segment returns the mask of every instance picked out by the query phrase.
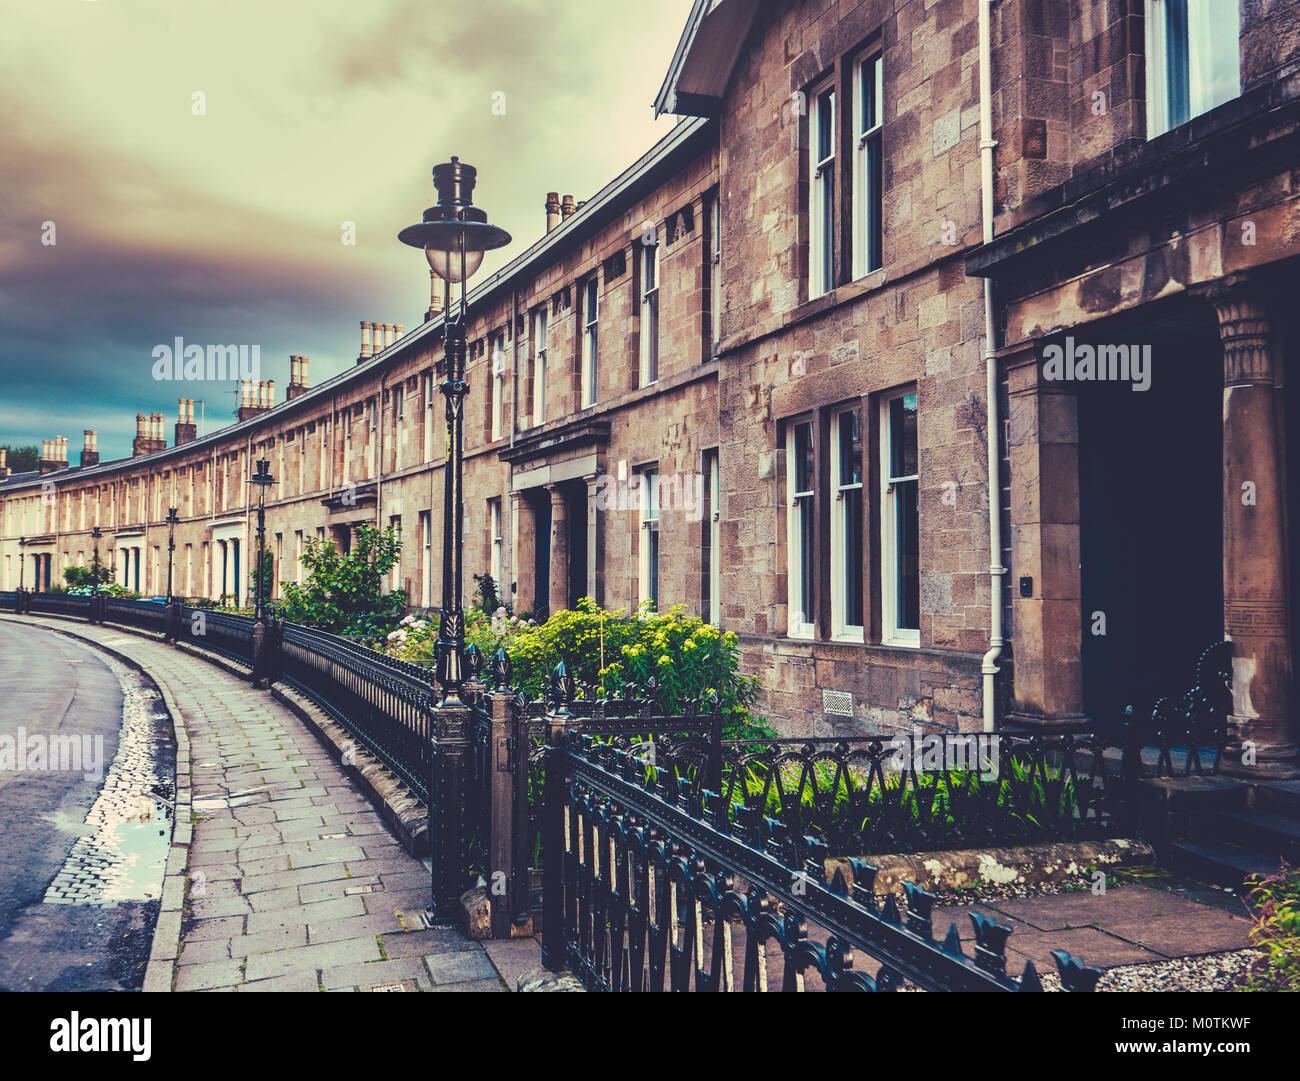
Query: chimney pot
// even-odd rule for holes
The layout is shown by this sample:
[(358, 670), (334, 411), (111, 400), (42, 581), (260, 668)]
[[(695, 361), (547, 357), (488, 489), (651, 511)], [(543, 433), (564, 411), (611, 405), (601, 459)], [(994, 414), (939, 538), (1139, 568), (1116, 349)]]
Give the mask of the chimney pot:
[(575, 204), (573, 195), (567, 194), (563, 196), (562, 205), (562, 218), (566, 219), (575, 212)]
[(545, 203), (546, 223), (546, 229), (548, 233), (561, 222), (561, 204), (558, 192), (548, 192)]
[(372, 329), (373, 325), (371, 321), (363, 320), (361, 323), (361, 348), (360, 357), (366, 358), (372, 355)]

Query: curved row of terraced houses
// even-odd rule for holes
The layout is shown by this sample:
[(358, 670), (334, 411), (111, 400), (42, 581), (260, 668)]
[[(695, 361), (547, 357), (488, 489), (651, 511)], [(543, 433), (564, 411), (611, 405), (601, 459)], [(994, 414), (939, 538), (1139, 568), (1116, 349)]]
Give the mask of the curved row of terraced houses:
[[(587, 594), (608, 607), (679, 605), (738, 634), (747, 667), (763, 684), (762, 713), (787, 732), (824, 735), (875, 728), (972, 729), (992, 722), (1048, 729), (1106, 719), (1139, 692), (1184, 690), (1198, 649), (1228, 634), (1234, 642), (1236, 735), (1256, 747), (1255, 770), (1294, 776), (1295, 730), (1291, 513), (1300, 485), (1285, 436), (1300, 380), (1282, 375), (1296, 348), (1294, 305), (1279, 303), (1293, 279), (1300, 226), (1300, 0), (698, 0), (654, 106), (681, 121), (625, 173), (579, 206), (548, 199), (546, 235), (471, 292), (466, 440), (466, 574), (493, 572), (516, 611), (551, 612)], [(177, 506), (175, 589), (188, 595), (244, 594), (252, 539), (247, 478), (263, 455), (276, 478), (266, 516), (276, 580), (294, 578), (305, 541), (324, 536), (346, 545), (356, 523), (399, 526), (405, 544), (393, 580), (420, 608), (438, 605), (442, 506), (441, 316), (433, 310), (415, 330), (366, 338), (356, 367), (314, 388), (294, 357), (285, 401), (264, 385), (248, 394), (239, 423), (197, 439), (185, 402), (169, 448), (158, 418), (142, 419), (134, 458), (99, 464), (91, 435), (79, 468), (53, 440), (40, 472), (0, 481), (0, 585), (40, 585), (91, 559), (90, 528), (104, 529), (103, 554), (128, 587), (164, 590), (168, 507)]]

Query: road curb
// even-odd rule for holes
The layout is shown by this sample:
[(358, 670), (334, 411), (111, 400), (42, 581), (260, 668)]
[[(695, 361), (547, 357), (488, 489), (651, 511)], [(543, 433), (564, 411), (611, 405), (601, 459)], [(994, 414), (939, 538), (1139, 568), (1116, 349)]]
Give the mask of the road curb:
[[(156, 923), (142, 988), (144, 992), (168, 992), (172, 990), (175, 964), (180, 950), (182, 914), (188, 878), (189, 853), (193, 834), (191, 755), (190, 738), (184, 722), (184, 715), (167, 686), (137, 660), (111, 646), (66, 628), (39, 623), (49, 631), (72, 638), (109, 655), (138, 672), (157, 690), (170, 717), (175, 751), (175, 796), (172, 838), (164, 876), (161, 905)], [(32, 626), (31, 618), (20, 621)], [(121, 628), (108, 628), (132, 633)]]

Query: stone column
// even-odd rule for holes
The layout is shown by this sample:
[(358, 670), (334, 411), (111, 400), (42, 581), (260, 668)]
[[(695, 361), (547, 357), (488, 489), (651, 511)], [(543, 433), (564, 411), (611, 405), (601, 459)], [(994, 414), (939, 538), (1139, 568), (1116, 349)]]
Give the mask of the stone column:
[(599, 605), (604, 606), (604, 571), (603, 551), (605, 532), (605, 515), (609, 511), (599, 509), (597, 501), (597, 486), (601, 474), (595, 473), (584, 476), (587, 495), (586, 503), (587, 511), (587, 577), (586, 592)]
[(513, 542), (511, 555), (512, 577), (516, 587), (513, 597), (513, 609), (517, 612), (535, 610), (537, 601), (535, 574), (536, 515), (522, 491), (511, 492), (511, 507)]
[(548, 616), (566, 608), (568, 603), (569, 577), (568, 530), (566, 500), (561, 486), (557, 484), (547, 485), (551, 501), (551, 535), (550, 551), (549, 600), (550, 604)]
[(1284, 430), (1282, 424), (1282, 360), (1265, 301), (1255, 293), (1236, 288), (1210, 298), (1216, 312), (1224, 354), (1223, 444), (1223, 584), (1225, 636), (1233, 642), (1233, 711), (1229, 721), (1231, 744), (1223, 759), (1226, 771), (1257, 777), (1300, 778), (1296, 765), (1296, 731), (1293, 719)]
[[(1013, 709), (1006, 719), (1010, 724), (1040, 730), (1076, 726), (1086, 720), (1083, 709), (1082, 637), (1084, 621), (1080, 568), (1080, 513), (1077, 399), (1067, 385), (1044, 380), (1037, 346), (1031, 342), (1005, 359), (1009, 395), (1010, 521), (1012, 618), (1010, 632), (1013, 643), (1014, 668)], [(1029, 577), (1028, 596), (1022, 596), (1021, 580)]]

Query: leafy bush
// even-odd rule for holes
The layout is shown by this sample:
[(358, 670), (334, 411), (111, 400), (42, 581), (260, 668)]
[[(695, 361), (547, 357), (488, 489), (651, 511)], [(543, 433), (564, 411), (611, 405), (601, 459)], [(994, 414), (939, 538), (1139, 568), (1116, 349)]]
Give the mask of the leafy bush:
[[(92, 587), (96, 576), (94, 569), (90, 566), (69, 566), (64, 571), (63, 575), (65, 583), (69, 590), (81, 587)], [(111, 581), (112, 575), (109, 567), (101, 563), (98, 569), (98, 576), (102, 592), (104, 586)]]
[(1252, 876), (1248, 900), (1255, 908), (1255, 925), (1251, 932), (1251, 943), (1265, 951), (1264, 956), (1255, 961), (1235, 989), (1243, 991), (1300, 991), (1300, 869), (1284, 865), (1278, 874), (1266, 877)]
[(309, 573), (304, 583), (282, 582), (284, 616), (288, 620), (330, 632), (360, 635), (383, 635), (391, 630), (407, 607), (407, 596), (404, 590), (383, 591), (386, 576), (399, 559), (401, 543), (394, 530), (362, 525), (356, 527), (352, 550), (344, 554), (329, 540), (310, 540), (300, 560)]
[[(714, 690), (719, 694), (730, 737), (772, 735), (771, 729), (752, 723), (749, 711), (757, 693), (757, 680), (740, 674), (740, 660), (735, 633), (721, 631), (695, 617), (685, 615), (683, 605), (661, 614), (644, 605), (634, 615), (601, 609), (589, 598), (582, 598), (573, 610), (560, 611), (541, 624), (512, 615), (501, 605), (490, 615), (478, 608), (467, 611), (466, 641), (476, 644), (487, 660), (502, 645), (513, 662), (513, 685), (535, 700), (545, 694), (555, 665), (563, 659), (578, 682), (592, 686), (599, 697), (620, 697), (632, 687), (643, 689), (651, 677), (655, 678), (666, 713), (686, 713)], [(412, 660), (433, 659), (437, 628), (433, 621), (408, 620), (390, 635), (384, 651)]]
[[(133, 599), (137, 599), (142, 595), (134, 591), (129, 590), (114, 581), (102, 581), (99, 588), (100, 595)], [(71, 596), (91, 596), (95, 593), (92, 585), (87, 584), (68, 588), (66, 592)]]

